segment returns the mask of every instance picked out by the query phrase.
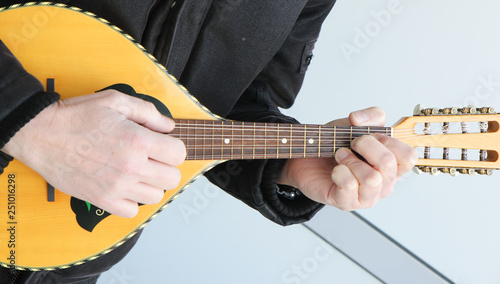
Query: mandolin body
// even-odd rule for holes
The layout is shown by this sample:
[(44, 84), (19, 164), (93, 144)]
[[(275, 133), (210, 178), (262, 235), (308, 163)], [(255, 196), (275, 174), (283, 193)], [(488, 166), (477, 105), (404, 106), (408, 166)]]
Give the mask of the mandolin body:
[[(28, 71), (45, 84), (48, 78), (54, 79), (56, 92), (65, 98), (93, 93), (116, 83), (128, 83), (139, 93), (147, 94), (161, 101), (176, 119), (184, 118), (210, 120), (220, 120), (199, 103), (151, 56), (131, 38), (106, 22), (80, 10), (74, 10), (68, 7), (47, 5), (23, 6), (0, 11), (0, 37)], [(15, 159), (0, 177), (0, 262), (1, 266), (32, 270), (62, 268), (79, 264), (105, 254), (131, 237), (172, 201), (174, 197), (206, 170), (218, 162), (210, 160), (187, 161), (179, 167), (182, 173), (180, 187), (166, 192), (161, 204), (141, 206), (138, 215), (132, 220), (111, 215), (101, 219), (91, 230), (82, 228), (76, 220), (75, 213), (71, 207), (71, 197), (55, 189), (55, 201), (48, 201), (46, 181), (35, 172)], [(86, 214), (97, 215), (104, 213), (92, 206)]]

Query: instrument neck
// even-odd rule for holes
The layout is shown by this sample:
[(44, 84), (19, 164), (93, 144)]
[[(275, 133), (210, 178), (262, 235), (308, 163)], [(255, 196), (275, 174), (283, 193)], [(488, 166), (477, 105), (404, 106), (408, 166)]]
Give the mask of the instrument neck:
[(304, 124), (262, 123), (215, 120), (194, 120), (178, 119), (176, 123), (176, 128), (170, 135), (181, 139), (187, 147), (187, 160), (221, 160), (244, 159), (280, 159), (303, 158), (318, 158), (333, 157), (338, 148), (349, 148), (352, 140), (362, 135), (379, 133), (385, 135), (392, 136), (392, 127), (357, 127), (331, 126)]

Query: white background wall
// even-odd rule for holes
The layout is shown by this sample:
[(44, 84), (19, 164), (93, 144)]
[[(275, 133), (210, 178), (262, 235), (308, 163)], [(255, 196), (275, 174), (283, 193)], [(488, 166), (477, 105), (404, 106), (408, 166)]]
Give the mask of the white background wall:
[[(423, 104), (430, 107), (459, 106), (471, 104), (500, 107), (500, 2), (491, 0), (462, 1), (428, 0), (413, 1), (407, 0), (339, 0), (324, 26), (303, 90), (294, 107), (286, 112), (305, 123), (324, 123), (332, 119), (345, 116), (352, 110), (376, 105), (386, 109), (388, 126), (401, 117), (411, 115), (415, 104)], [(369, 283), (377, 281), (335, 250), (330, 249), (319, 239), (300, 226), (281, 228), (269, 222), (239, 202), (219, 191), (201, 179), (194, 184), (147, 228), (138, 245), (124, 261), (101, 278), (100, 283)], [(397, 185), (393, 194), (373, 208), (358, 212), (449, 278), (458, 283), (500, 283), (500, 241), (499, 208), (500, 190), (498, 185), (500, 172), (490, 177), (408, 175)], [(188, 215), (182, 210), (189, 207), (199, 214)], [(349, 54), (344, 51), (348, 47), (356, 53)], [(352, 236), (362, 241), (362, 236)], [(324, 226), (336, 226), (325, 222)], [(297, 269), (303, 271), (300, 278)]]

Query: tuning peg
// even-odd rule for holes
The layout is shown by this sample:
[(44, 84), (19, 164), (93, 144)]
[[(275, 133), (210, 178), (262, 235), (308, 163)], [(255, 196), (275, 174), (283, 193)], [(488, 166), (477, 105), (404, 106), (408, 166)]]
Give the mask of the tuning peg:
[(490, 169), (481, 169), (476, 172), (481, 175), (486, 175), (491, 176), (493, 173), (494, 172)]
[(483, 114), (491, 114), (495, 113), (495, 109), (492, 107), (483, 107), (479, 109), (479, 112)]
[(440, 170), (442, 173), (449, 174), (450, 172), (450, 168), (441, 168)]
[(438, 175), (440, 172), (438, 168), (434, 167), (430, 168), (430, 174), (433, 175)]
[(456, 177), (458, 173), (456, 169), (455, 168), (451, 168), (450, 167), (449, 172), (450, 175), (455, 177), (455, 175)]
[(462, 174), (474, 175), (475, 174), (475, 170), (473, 169), (467, 169), (463, 168), (465, 169), (461, 169), (458, 171)]
[(477, 110), (474, 106), (467, 106), (469, 107), (464, 107), (460, 109), (463, 114), (474, 114), (478, 111)]
[(451, 114), (451, 108), (443, 108), (445, 109), (441, 109), (441, 113), (447, 115), (447, 114)]
[(427, 109), (423, 109), (422, 112), (425, 115), (438, 115), (440, 112), (441, 111), (437, 108), (425, 108)]
[(458, 109), (455, 107), (447, 107), (449, 108), (445, 108), (441, 110), (440, 110), (442, 114), (443, 114), (450, 115), (448, 114), (456, 115), (458, 113)]

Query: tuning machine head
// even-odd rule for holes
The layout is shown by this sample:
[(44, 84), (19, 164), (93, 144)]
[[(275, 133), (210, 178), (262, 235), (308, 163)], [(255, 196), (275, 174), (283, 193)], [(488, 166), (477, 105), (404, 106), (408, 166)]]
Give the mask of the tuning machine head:
[(417, 166), (413, 168), (413, 172), (418, 173), (416, 174), (427, 173), (433, 175), (437, 175), (440, 173), (450, 174), (452, 176), (456, 176), (460, 174), (467, 175), (475, 175), (475, 174), (491, 176), (494, 172), (490, 169), (483, 169), (461, 168), (458, 169), (456, 168), (441, 167), (443, 168), (435, 167), (421, 166)]
[(495, 114), (495, 109), (492, 107), (478, 107), (470, 106), (458, 108), (456, 107), (448, 107), (440, 109), (438, 108), (425, 108), (423, 105), (419, 104), (414, 108), (413, 116), (421, 116), (444, 115), (449, 115), (472, 114)]

